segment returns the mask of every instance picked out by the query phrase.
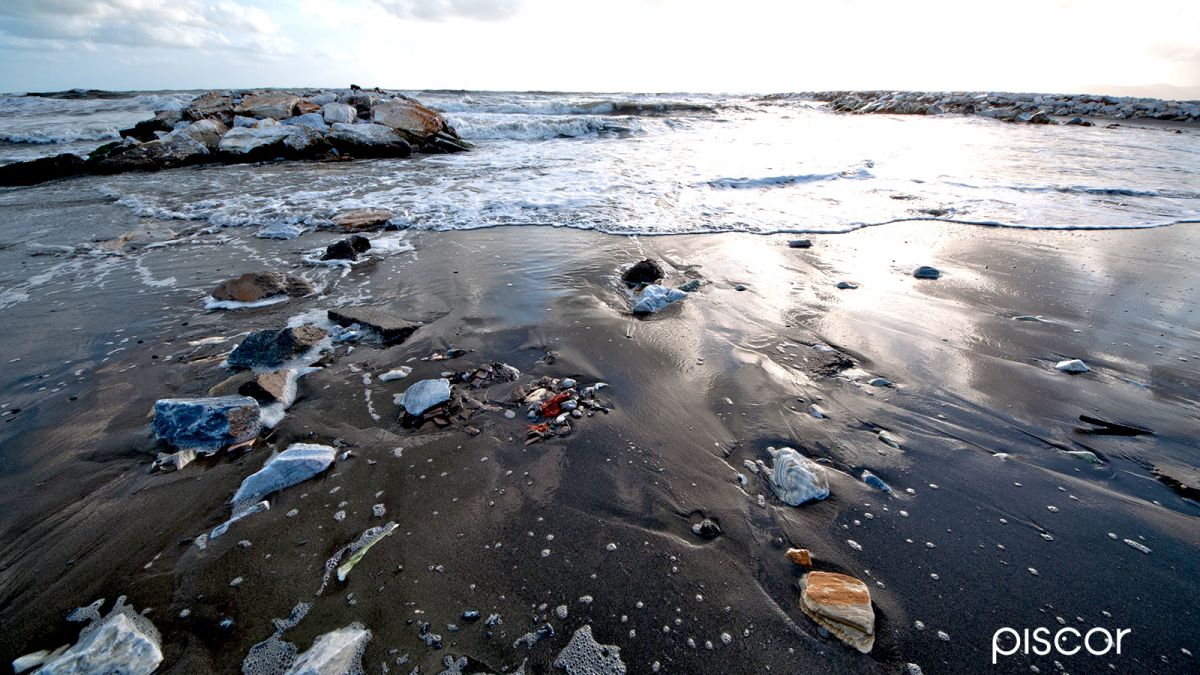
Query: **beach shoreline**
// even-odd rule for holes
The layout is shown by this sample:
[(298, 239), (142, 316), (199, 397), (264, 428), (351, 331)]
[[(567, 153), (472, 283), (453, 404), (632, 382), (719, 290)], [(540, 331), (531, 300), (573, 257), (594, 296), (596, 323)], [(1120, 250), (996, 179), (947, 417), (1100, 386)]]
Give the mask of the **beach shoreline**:
[[(15, 329), (42, 340), (21, 347), (21, 365), (34, 370), (6, 387), (4, 468), (0, 473), (0, 648), (3, 660), (72, 642), (79, 626), (62, 621), (71, 608), (125, 593), (163, 632), (164, 672), (230, 672), (298, 601), (315, 603), (308, 617), (287, 636), (303, 650), (318, 635), (358, 620), (374, 633), (363, 662), (437, 671), (448, 654), (495, 671), (545, 672), (575, 631), (588, 622), (598, 642), (618, 646), (630, 672), (749, 672), (894, 672), (914, 662), (927, 674), (988, 667), (992, 633), (1002, 626), (1131, 627), (1135, 637), (1124, 656), (1064, 658), (1067, 669), (1183, 673), (1193, 668), (1200, 587), (1188, 571), (1200, 550), (1199, 506), (1153, 476), (1155, 467), (1194, 481), (1196, 404), (1200, 397), (1200, 318), (1187, 300), (1197, 289), (1200, 231), (1188, 224), (1144, 230), (1032, 231), (923, 221), (813, 237), (812, 249), (789, 248), (787, 235), (619, 236), (568, 228), (514, 227), (403, 234), (414, 249), (348, 269), (313, 274), (301, 254), (338, 238), (320, 231), (289, 243), (201, 232), (184, 246), (136, 249), (146, 279), (178, 278), (176, 285), (95, 287), (86, 292), (90, 308), (70, 317), (47, 303), (14, 305)], [(356, 304), (384, 306), (423, 325), (400, 345), (341, 344), (299, 383), (299, 396), (282, 423), (248, 450), (228, 451), (170, 474), (149, 471), (157, 450), (146, 416), (157, 399), (203, 395), (230, 375), (219, 364), (246, 331), (282, 327), (292, 317)], [(402, 428), (392, 397), (419, 380), (490, 362), (508, 363), (526, 374), (607, 383), (612, 412), (580, 420), (571, 436), (525, 445), (526, 420), (484, 410), (469, 419), (478, 432)], [(876, 648), (865, 656), (821, 635), (797, 604), (799, 569), (784, 554), (790, 546), (810, 549), (816, 569), (850, 574), (867, 582), (876, 613)], [(330, 444), (351, 454), (323, 475), (272, 497), (271, 510), (232, 525), (230, 533), (200, 550), (194, 538), (228, 519), (228, 498), (271, 453), (298, 442)], [(239, 274), (263, 269), (312, 275), (320, 294), (250, 311), (204, 311), (205, 290)], [(830, 499), (793, 508), (743, 462), (772, 461), (765, 448), (792, 447), (821, 464), (829, 476)], [(646, 258), (661, 261), (670, 287), (699, 278), (701, 289), (646, 320), (630, 315), (635, 294), (617, 278), (626, 267)], [(400, 528), (366, 554), (349, 579), (316, 596), (325, 560), (363, 531), (392, 519)], [(1080, 434), (1079, 414), (1153, 429), (1152, 437)], [(126, 248), (178, 237), (180, 222), (141, 220)], [(62, 366), (63, 346), (44, 341), (79, 326), (88, 349)], [(133, 301), (128, 331), (116, 341), (98, 317)], [(1020, 655), (1006, 659), (999, 672), (1053, 669), (1053, 658)], [(721, 536), (705, 540), (691, 530), (704, 516), (720, 522)], [(554, 632), (527, 649), (512, 642), (548, 622)], [(1054, 369), (1056, 361), (1083, 358), (1092, 372), (1074, 376)], [(463, 621), (466, 610), (502, 614), (499, 627)], [(401, 381), (380, 382), (378, 376), (406, 362), (415, 372)], [(897, 492), (887, 496), (859, 479), (866, 469)], [(501, 386), (480, 395), (503, 409), (511, 390)], [(452, 347), (472, 350), (450, 361), (419, 360)], [(439, 652), (418, 634), (421, 621), (443, 637)], [(937, 266), (940, 280), (913, 279), (918, 265)], [(816, 345), (827, 345), (852, 363), (832, 363)], [(858, 371), (892, 381), (896, 387), (872, 387)], [(1067, 453), (1086, 449), (1102, 461), (1096, 466)], [(57, 392), (39, 391), (36, 379), (63, 383)]]

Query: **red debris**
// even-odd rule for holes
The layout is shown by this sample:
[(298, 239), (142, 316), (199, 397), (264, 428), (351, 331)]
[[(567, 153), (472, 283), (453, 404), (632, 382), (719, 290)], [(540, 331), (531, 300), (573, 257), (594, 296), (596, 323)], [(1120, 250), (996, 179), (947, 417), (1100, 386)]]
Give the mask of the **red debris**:
[(528, 425), (528, 429), (532, 432), (545, 433), (549, 432), (549, 423), (542, 423), (540, 424), (532, 424)]
[(559, 405), (570, 398), (570, 391), (564, 391), (543, 403), (540, 410), (540, 416), (545, 418), (558, 416), (562, 411)]

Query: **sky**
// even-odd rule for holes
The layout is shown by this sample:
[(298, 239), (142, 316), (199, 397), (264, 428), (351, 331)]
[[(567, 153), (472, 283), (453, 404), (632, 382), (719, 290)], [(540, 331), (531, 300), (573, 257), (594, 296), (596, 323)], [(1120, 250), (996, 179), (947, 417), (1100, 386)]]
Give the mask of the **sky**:
[(975, 90), (1136, 95), (1200, 99), (1200, 0), (1000, 0), (920, 0), (728, 1), (708, 0), (0, 0), (0, 91), (46, 91), (76, 88), (123, 90), (346, 86), (351, 83), (400, 89), (448, 89), (766, 93), (842, 89)]

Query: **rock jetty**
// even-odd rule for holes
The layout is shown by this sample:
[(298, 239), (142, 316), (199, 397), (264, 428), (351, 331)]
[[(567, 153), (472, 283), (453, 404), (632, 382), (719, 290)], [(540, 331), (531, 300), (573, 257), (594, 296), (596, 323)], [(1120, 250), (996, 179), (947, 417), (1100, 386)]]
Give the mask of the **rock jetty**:
[(945, 115), (950, 114), (983, 116), (1005, 121), (1026, 123), (1092, 125), (1086, 118), (1129, 119), (1148, 119), (1184, 122), (1200, 122), (1200, 101), (1172, 101), (1156, 99), (1090, 95), (978, 92), (862, 91), (825, 91), (788, 95), (772, 95), (766, 99), (795, 98), (827, 102), (832, 109), (841, 112), (865, 114)]
[(121, 139), (98, 147), (85, 159), (69, 153), (0, 167), (0, 185), (28, 185), (70, 176), (158, 170), (197, 164), (225, 164), (281, 160), (338, 160), (350, 158), (405, 158), (413, 153), (438, 154), (463, 151), (471, 148), (437, 111), (409, 97), (380, 89), (366, 90), (352, 85), (351, 89), (323, 90), (293, 90), (211, 91), (197, 97), (181, 110), (159, 110), (152, 118), (120, 131)]

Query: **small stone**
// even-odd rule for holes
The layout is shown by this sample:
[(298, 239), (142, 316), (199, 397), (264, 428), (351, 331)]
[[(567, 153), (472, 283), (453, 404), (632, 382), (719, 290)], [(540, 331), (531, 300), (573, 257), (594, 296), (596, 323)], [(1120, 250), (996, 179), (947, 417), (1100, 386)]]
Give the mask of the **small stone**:
[(803, 613), (843, 642), (865, 654), (870, 652), (874, 643), (874, 627), (875, 617), (871, 602), (869, 588), (860, 580), (843, 574), (813, 571), (806, 574), (801, 581), (800, 607)]
[(1090, 369), (1082, 360), (1076, 359), (1064, 360), (1057, 363), (1054, 367), (1059, 371), (1072, 374), (1085, 373), (1090, 371)]
[(845, 281), (839, 281), (836, 285), (837, 289), (847, 290), (851, 290), (859, 288), (859, 284), (853, 282)]
[(913, 277), (920, 279), (929, 279), (934, 280), (940, 278), (941, 272), (936, 268), (929, 266), (919, 266), (913, 273)]
[(811, 568), (812, 564), (811, 555), (808, 549), (800, 548), (799, 549), (793, 548), (787, 551), (787, 556), (794, 564), (802, 566), (806, 568)]
[(625, 283), (633, 285), (642, 284), (649, 284), (663, 278), (664, 274), (662, 269), (655, 260), (647, 259), (634, 264), (622, 274), (622, 279)]
[(796, 239), (788, 241), (788, 245), (790, 248), (805, 249), (810, 248), (812, 244), (811, 240), (807, 239)]

